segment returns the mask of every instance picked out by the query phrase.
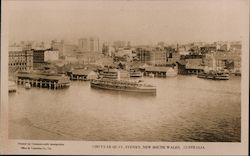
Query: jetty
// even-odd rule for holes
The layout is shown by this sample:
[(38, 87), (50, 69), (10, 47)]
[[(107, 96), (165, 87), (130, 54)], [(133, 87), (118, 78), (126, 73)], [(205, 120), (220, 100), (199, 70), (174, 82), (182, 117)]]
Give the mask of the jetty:
[(34, 73), (24, 72), (20, 72), (17, 74), (17, 78), (16, 81), (18, 85), (24, 85), (28, 83), (32, 87), (46, 88), (53, 89), (60, 89), (65, 88), (70, 86), (70, 81), (68, 77), (64, 75), (60, 74), (42, 73)]

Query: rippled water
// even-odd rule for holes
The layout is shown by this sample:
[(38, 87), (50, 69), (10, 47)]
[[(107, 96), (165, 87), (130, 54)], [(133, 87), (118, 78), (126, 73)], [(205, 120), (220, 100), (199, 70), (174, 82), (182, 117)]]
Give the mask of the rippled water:
[(77, 140), (96, 141), (182, 141), (225, 142), (240, 142), (241, 119), (240, 88), (240, 77), (233, 77), (227, 81), (217, 81), (201, 79), (194, 76), (178, 76), (176, 77), (162, 79), (158, 78), (146, 78), (145, 82), (154, 83), (157, 87), (157, 95), (148, 95), (110, 91), (90, 88), (89, 82), (72, 82), (68, 89), (60, 90), (54, 90), (35, 88), (27, 90), (19, 86), (17, 93), (9, 94), (9, 137), (15, 139)]

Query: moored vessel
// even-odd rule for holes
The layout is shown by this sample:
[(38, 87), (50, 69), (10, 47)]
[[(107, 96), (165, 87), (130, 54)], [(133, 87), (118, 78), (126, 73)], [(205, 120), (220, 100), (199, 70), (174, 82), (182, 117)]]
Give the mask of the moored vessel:
[(91, 84), (91, 87), (103, 89), (113, 90), (120, 91), (136, 92), (145, 93), (156, 93), (156, 87), (152, 85), (143, 83), (142, 82), (141, 80), (137, 81), (119, 80), (114, 80), (102, 78), (103, 79), (100, 79), (92, 80), (90, 84)]
[(207, 72), (203, 72), (199, 73), (197, 77), (200, 78), (208, 79), (219, 80), (229, 80), (230, 76), (229, 77), (229, 72), (222, 70), (217, 70), (219, 71), (213, 70), (211, 70)]

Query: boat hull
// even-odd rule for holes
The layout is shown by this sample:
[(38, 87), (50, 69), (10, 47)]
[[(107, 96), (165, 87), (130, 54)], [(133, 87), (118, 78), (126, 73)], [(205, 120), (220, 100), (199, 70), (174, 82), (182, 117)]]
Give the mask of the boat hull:
[(229, 80), (229, 76), (228, 75), (224, 76), (212, 75), (201, 74), (196, 77), (201, 78), (208, 79), (217, 80)]
[(111, 85), (102, 85), (91, 82), (90, 85), (91, 83), (91, 87), (96, 88), (108, 90), (121, 91), (132, 92), (147, 93), (156, 93), (156, 88), (144, 88), (128, 87), (113, 86)]

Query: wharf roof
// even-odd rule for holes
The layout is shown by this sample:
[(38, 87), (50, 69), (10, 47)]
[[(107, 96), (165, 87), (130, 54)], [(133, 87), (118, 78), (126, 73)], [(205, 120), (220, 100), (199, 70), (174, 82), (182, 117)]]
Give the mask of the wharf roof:
[(54, 74), (40, 73), (19, 73), (18, 72), (17, 77), (28, 78), (34, 80), (54, 80), (58, 81), (62, 79), (62, 75), (58, 74)]

